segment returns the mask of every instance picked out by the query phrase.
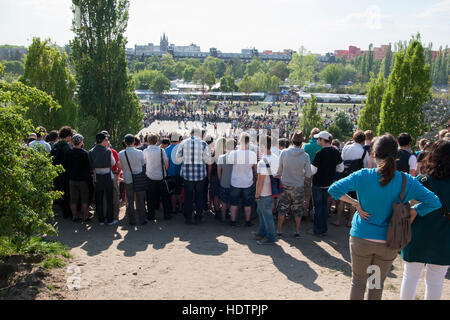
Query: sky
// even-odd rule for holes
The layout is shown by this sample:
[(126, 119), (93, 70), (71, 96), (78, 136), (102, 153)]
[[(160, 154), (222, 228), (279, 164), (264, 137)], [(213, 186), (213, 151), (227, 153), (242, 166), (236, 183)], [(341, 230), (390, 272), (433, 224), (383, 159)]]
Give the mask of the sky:
[[(450, 0), (372, 0), (228, 0), (224, 1), (212, 0), (130, 0), (130, 15), (126, 34), (128, 41), (127, 47), (132, 47), (136, 44), (158, 43), (164, 31), (169, 39), (169, 43), (177, 45), (187, 45), (194, 43), (200, 46), (202, 51), (208, 51), (212, 46), (223, 52), (239, 52), (244, 48), (279, 51), (285, 49), (292, 49), (296, 51), (303, 45), (309, 52), (322, 54), (339, 49), (347, 49), (349, 45), (355, 45), (366, 50), (371, 42), (375, 47), (400, 40), (409, 40), (412, 34), (421, 33), (422, 41), (427, 44), (431, 42), (436, 50), (441, 46), (450, 45)], [(22, 45), (29, 46), (33, 37), (50, 38), (60, 46), (67, 44), (75, 35), (70, 31), (72, 22), (71, 0), (0, 0), (0, 44)]]

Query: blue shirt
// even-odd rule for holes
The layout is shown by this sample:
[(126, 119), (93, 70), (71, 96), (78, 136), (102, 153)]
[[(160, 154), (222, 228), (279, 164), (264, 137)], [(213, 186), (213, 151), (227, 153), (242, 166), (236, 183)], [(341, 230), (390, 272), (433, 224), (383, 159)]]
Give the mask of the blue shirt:
[(172, 176), (172, 177), (181, 175), (180, 174), (181, 168), (181, 164), (176, 164), (174, 161), (176, 157), (176, 154), (178, 145), (171, 145), (165, 149), (165, 151), (169, 160), (168, 176)]
[[(402, 179), (401, 172), (397, 171), (394, 178), (383, 188), (379, 182), (381, 175), (377, 173), (377, 169), (363, 169), (345, 178), (333, 183), (329, 189), (329, 193), (334, 199), (338, 200), (345, 194), (351, 191), (356, 191), (358, 199), (361, 205), (362, 209), (370, 214), (369, 220), (364, 220), (357, 214), (354, 215), (350, 235), (357, 238), (377, 240), (386, 240), (390, 220), (393, 211), (392, 204), (398, 200), (400, 195), (402, 184)], [(436, 195), (427, 189), (418, 181), (406, 173), (407, 181), (405, 189), (404, 203), (414, 199), (420, 203), (414, 206), (419, 216), (423, 216), (441, 207), (441, 203)]]

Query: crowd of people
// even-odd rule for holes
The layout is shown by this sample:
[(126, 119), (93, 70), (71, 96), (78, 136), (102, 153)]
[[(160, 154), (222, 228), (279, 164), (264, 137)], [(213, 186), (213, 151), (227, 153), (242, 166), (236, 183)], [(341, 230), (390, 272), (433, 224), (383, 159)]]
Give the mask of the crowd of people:
[(352, 273), (351, 299), (364, 299), (369, 266), (376, 265), (380, 268), (381, 286), (368, 289), (368, 299), (381, 299), (384, 281), (400, 249), (389, 247), (388, 232), (394, 204), (398, 202), (400, 194), (404, 195), (403, 203), (411, 203), (411, 241), (400, 250), (405, 265), (401, 294), (401, 299), (413, 299), (422, 270), (426, 268), (426, 299), (439, 299), (450, 262), (450, 220), (448, 211), (450, 204), (450, 126), (446, 126), (435, 141), (421, 139), (418, 152), (413, 152), (413, 142), (410, 134), (402, 133), (397, 137), (387, 134), (377, 137), (370, 131), (355, 131), (352, 141), (343, 144), (326, 131), (315, 129), (307, 136), (296, 129), (287, 138), (270, 134), (270, 130), (243, 131), (239, 136), (213, 138), (207, 135), (205, 128), (192, 128), (190, 135), (184, 137), (176, 131), (163, 138), (156, 133), (148, 133), (143, 140), (131, 133), (124, 137), (120, 153), (110, 144), (108, 131), (97, 133), (94, 147), (84, 146), (84, 137), (68, 126), (48, 134), (42, 126), (27, 141), (29, 147), (38, 149), (51, 155), (54, 163), (62, 165), (66, 170), (55, 179), (55, 188), (64, 192), (60, 204), (65, 218), (72, 218), (75, 223), (92, 223), (88, 207), (95, 202), (95, 214), (100, 224), (114, 225), (118, 223), (120, 203), (126, 201), (126, 222), (133, 226), (143, 225), (156, 219), (156, 211), (161, 207), (164, 219), (169, 220), (182, 213), (186, 225), (202, 224), (205, 214), (211, 214), (220, 222), (236, 228), (240, 223), (240, 213), (244, 213), (243, 227), (253, 227), (252, 212), (256, 212), (260, 222), (254, 237), (259, 245), (274, 245), (278, 239), (288, 236), (282, 231), (285, 217), (292, 217), (295, 222), (295, 231), (292, 236), (298, 239), (302, 237), (301, 222), (313, 212), (313, 227), (308, 233), (316, 237), (327, 237), (329, 216), (333, 207), (337, 213), (334, 225), (339, 227), (348, 211)]

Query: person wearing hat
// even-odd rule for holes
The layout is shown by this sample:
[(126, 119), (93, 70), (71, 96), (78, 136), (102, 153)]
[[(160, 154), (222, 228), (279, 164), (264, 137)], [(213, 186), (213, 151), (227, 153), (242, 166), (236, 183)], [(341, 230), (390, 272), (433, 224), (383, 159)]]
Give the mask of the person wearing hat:
[[(70, 198), (70, 205), (74, 222), (85, 222), (89, 222), (89, 186), (91, 175), (91, 168), (88, 153), (83, 147), (83, 136), (79, 134), (75, 134), (71, 139), (73, 146), (73, 148), (67, 152), (65, 159), (65, 163), (64, 167), (66, 167), (69, 180)], [(81, 202), (82, 216), (82, 220), (79, 215), (77, 205)]]
[(181, 197), (182, 181), (180, 174), (181, 169), (181, 165), (176, 160), (176, 153), (179, 145), (182, 140), (182, 136), (177, 132), (172, 132), (169, 136), (170, 142), (172, 144), (165, 149), (166, 154), (169, 160), (169, 165), (167, 173), (168, 179), (172, 181), (176, 186), (175, 190), (171, 196), (171, 213), (174, 214), (181, 213), (182, 211)]
[(281, 177), (281, 182), (284, 188), (284, 192), (280, 197), (278, 222), (277, 223), (277, 230), (278, 236), (282, 236), (282, 228), (285, 217), (289, 214), (290, 208), (295, 219), (296, 227), (295, 237), (300, 238), (300, 231), (301, 219), (305, 212), (305, 185), (310, 185), (310, 179), (312, 175), (310, 159), (309, 155), (301, 148), (304, 138), (302, 131), (296, 131), (291, 138), (293, 145), (287, 149), (283, 150), (280, 155), (279, 165), (277, 174)]
[(122, 165), (123, 176), (125, 183), (127, 202), (126, 216), (127, 216), (130, 225), (136, 225), (138, 220), (139, 225), (143, 225), (147, 223), (145, 216), (145, 200), (146, 190), (135, 192), (134, 189), (132, 174), (138, 174), (142, 173), (144, 163), (145, 165), (143, 151), (139, 150), (135, 148), (135, 137), (130, 134), (126, 135), (124, 140), (127, 148), (119, 153), (119, 159)]
[(109, 147), (108, 139), (105, 133), (101, 132), (96, 135), (96, 146), (89, 151), (89, 158), (91, 166), (94, 170), (95, 186), (96, 214), (101, 225), (105, 224), (104, 208), (103, 201), (104, 194), (106, 194), (106, 215), (108, 225), (114, 225), (118, 223), (118, 221), (114, 219), (113, 196), (114, 189), (113, 182), (114, 176), (111, 168), (116, 164), (116, 162)]
[(335, 172), (344, 172), (344, 167), (340, 152), (331, 146), (332, 138), (331, 134), (325, 131), (323, 131), (314, 136), (322, 149), (317, 152), (311, 166), (313, 176), (312, 191), (312, 195), (314, 207), (314, 225), (313, 230), (311, 233), (317, 236), (325, 236), (328, 229), (327, 223), (328, 215), (328, 189), (334, 181)]

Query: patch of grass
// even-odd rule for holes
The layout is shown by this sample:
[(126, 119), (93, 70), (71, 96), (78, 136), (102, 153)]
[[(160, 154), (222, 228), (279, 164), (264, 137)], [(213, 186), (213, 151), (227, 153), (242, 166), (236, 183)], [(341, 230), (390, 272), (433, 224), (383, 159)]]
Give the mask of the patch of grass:
[(48, 288), (50, 291), (54, 291), (56, 289), (54, 285), (52, 284), (51, 285), (50, 284)]
[(42, 267), (48, 270), (57, 268), (61, 268), (65, 266), (66, 264), (63, 260), (57, 257), (50, 257), (48, 258), (42, 262)]
[(22, 255), (30, 257), (42, 257), (43, 261), (42, 266), (47, 269), (57, 268), (65, 266), (65, 264), (61, 258), (74, 258), (70, 255), (68, 247), (58, 242), (45, 240), (41, 237), (32, 237), (29, 242), (25, 244), (19, 249), (6, 237), (0, 237), (0, 259), (1, 259), (7, 256), (16, 255)]

